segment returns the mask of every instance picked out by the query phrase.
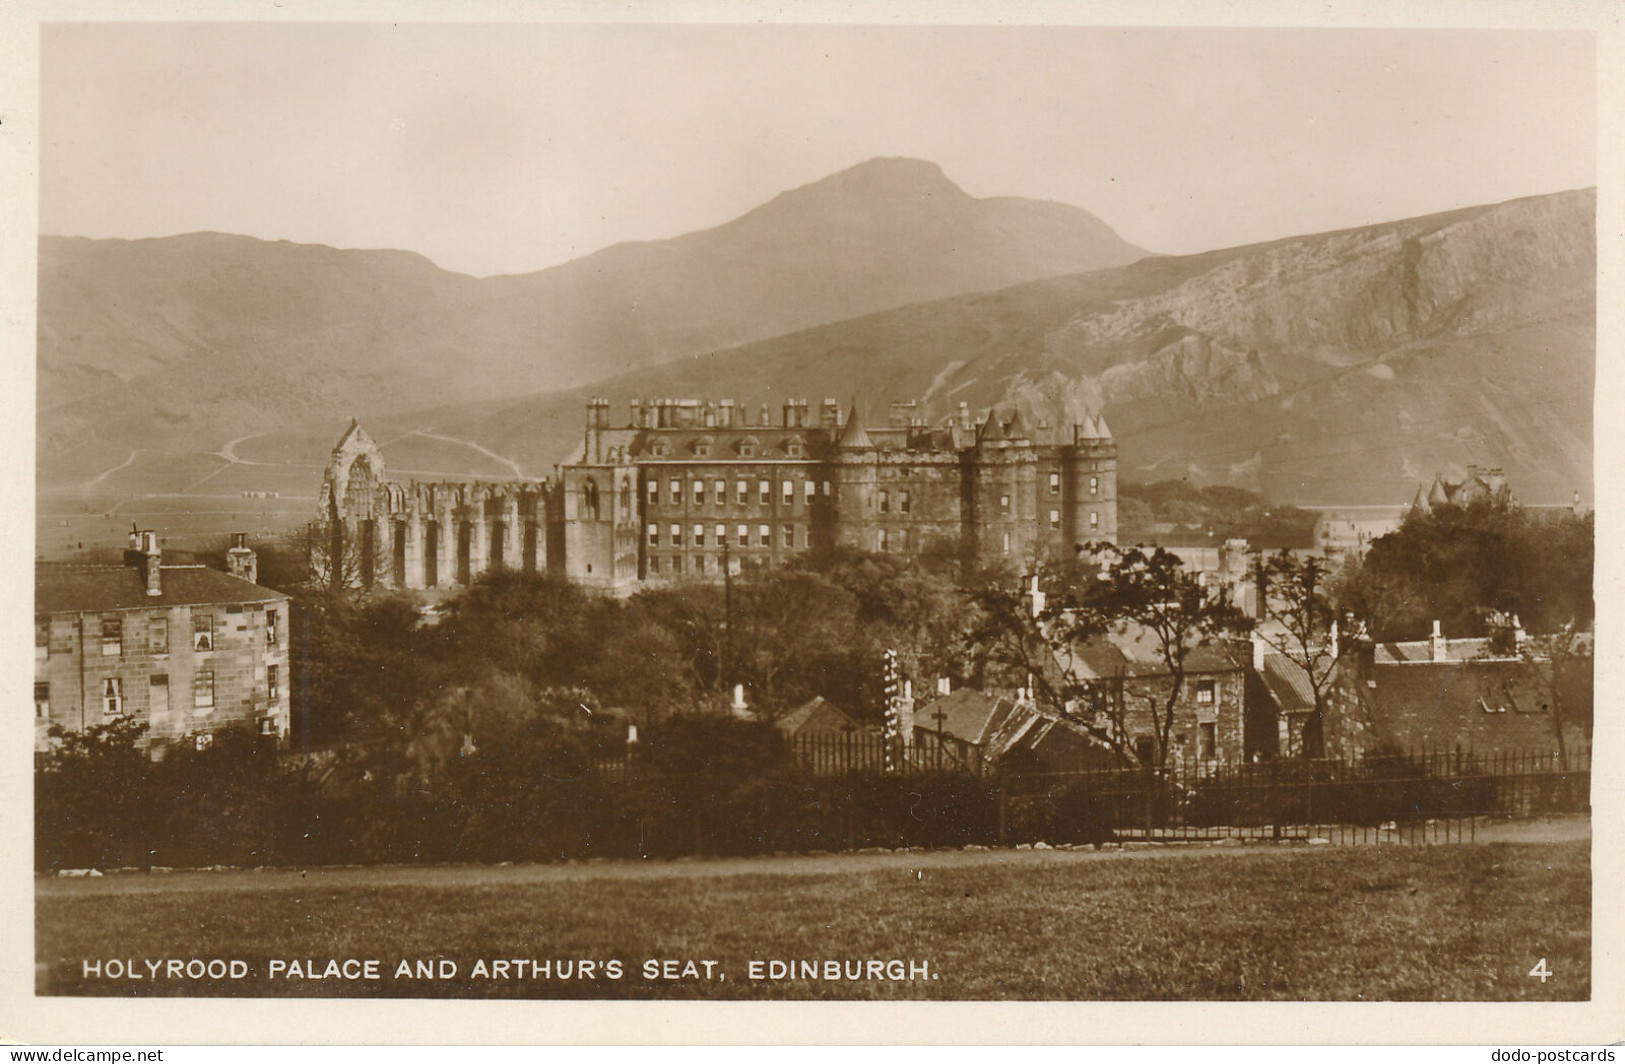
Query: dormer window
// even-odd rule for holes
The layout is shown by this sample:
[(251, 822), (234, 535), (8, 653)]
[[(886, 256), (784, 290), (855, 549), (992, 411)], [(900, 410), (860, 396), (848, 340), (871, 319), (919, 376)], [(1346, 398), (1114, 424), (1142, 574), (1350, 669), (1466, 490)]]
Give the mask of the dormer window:
[(784, 449), (788, 457), (793, 458), (801, 458), (805, 456), (806, 448), (804, 439), (798, 435), (795, 435), (786, 440), (784, 444)]
[(652, 441), (649, 448), (649, 452), (652, 457), (661, 458), (669, 457), (670, 451), (670, 444), (668, 440), (662, 437)]
[(740, 457), (748, 458), (755, 457), (760, 446), (759, 441), (755, 436), (747, 436), (738, 441), (736, 448)]
[(693, 454), (697, 457), (704, 458), (710, 457), (715, 441), (712, 436), (707, 435), (696, 439), (692, 445)]

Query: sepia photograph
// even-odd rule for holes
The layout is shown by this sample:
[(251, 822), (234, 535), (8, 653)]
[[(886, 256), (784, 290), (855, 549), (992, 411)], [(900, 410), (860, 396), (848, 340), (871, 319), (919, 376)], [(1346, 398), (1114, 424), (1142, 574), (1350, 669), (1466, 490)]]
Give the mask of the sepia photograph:
[(1597, 460), (1599, 34), (1582, 20), (1547, 25), (1203, 24), (951, 21), (627, 17), (398, 22), (291, 11), (255, 20), (148, 21), (153, 4), (37, 23), (37, 226), (21, 240), (33, 269), (33, 725), (30, 808), (33, 997), (44, 1006), (76, 999), (359, 999), (692, 1002), (1592, 1003), (1596, 998), (1592, 839), (1596, 508), (1612, 469)]

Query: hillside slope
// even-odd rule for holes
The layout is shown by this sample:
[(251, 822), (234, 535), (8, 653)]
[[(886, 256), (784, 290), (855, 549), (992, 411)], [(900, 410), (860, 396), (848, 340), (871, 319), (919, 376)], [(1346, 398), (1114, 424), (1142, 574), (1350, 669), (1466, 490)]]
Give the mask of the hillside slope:
[(440, 270), (421, 256), (395, 251), (350, 251), (209, 233), (135, 241), (42, 237), (40, 245), (38, 384), (42, 479), (69, 480), (119, 460), (131, 449), (211, 449), (240, 434), (325, 419), (556, 389), (911, 302), (1003, 286), (1043, 276), (1126, 263), (1145, 256), (1086, 211), (1058, 204), (1006, 198), (974, 199), (950, 182), (934, 163), (880, 158), (787, 193), (725, 225), (663, 241), (623, 244), (538, 273), (477, 279)]
[[(1595, 355), (1595, 193), (1587, 189), (1192, 256), (1144, 259), (1130, 265), (900, 308), (805, 331), (597, 384), (590, 390), (620, 403), (635, 396), (733, 396), (750, 405), (787, 396), (859, 398), (874, 412), (888, 400), (922, 398), (934, 417), (947, 415), (960, 400), (976, 408), (1008, 401), (1027, 407), (1034, 418), (1103, 408), (1120, 441), (1124, 476), (1142, 480), (1184, 476), (1249, 485), (1285, 502), (1389, 504), (1407, 502), (1417, 482), (1471, 463), (1503, 465), (1521, 497), (1549, 503), (1591, 493), (1591, 404)], [(537, 466), (558, 460), (580, 434), (582, 391), (421, 413), (402, 423), (433, 425)]]

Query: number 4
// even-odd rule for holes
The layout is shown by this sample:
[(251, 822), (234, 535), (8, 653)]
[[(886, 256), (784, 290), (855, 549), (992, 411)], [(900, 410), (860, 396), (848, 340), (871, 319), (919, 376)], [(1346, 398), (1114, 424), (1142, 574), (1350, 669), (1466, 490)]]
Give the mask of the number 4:
[(1528, 973), (1528, 976), (1538, 978), (1544, 984), (1548, 978), (1552, 977), (1555, 973), (1550, 970), (1546, 958), (1542, 956), (1537, 963)]

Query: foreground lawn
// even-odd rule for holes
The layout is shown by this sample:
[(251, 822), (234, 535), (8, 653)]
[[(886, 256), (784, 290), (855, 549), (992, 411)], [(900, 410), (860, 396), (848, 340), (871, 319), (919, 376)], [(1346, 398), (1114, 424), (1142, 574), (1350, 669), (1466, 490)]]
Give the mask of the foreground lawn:
[[(702, 864), (584, 868), (567, 875), (520, 869), (329, 870), (40, 881), (35, 900), (41, 993), (283, 996), (844, 998), (1216, 1000), (1589, 1000), (1591, 904), (1589, 842), (1209, 851), (1148, 854), (960, 854), (793, 862), (757, 862), (721, 875)], [(903, 961), (860, 979), (752, 979), (750, 961)], [(274, 959), (317, 970), (345, 959), (378, 961), (379, 979), (267, 977)], [(241, 979), (167, 977), (161, 961), (194, 958), (244, 961)], [(449, 978), (394, 978), (401, 961), (435, 963)], [(115, 958), (147, 974), (149, 961), (160, 965), (156, 979), (107, 978)], [(594, 961), (590, 979), (560, 978), (560, 961)], [(645, 979), (644, 963), (664, 961), (676, 979)], [(553, 962), (547, 973), (511, 963), (497, 976), (494, 960)], [(910, 961), (928, 964), (928, 975), (896, 979)], [(1544, 981), (1527, 974), (1543, 956), (1552, 976)], [(105, 965), (102, 977), (83, 978), (87, 958)], [(619, 960), (620, 978), (604, 978), (608, 961)]]

